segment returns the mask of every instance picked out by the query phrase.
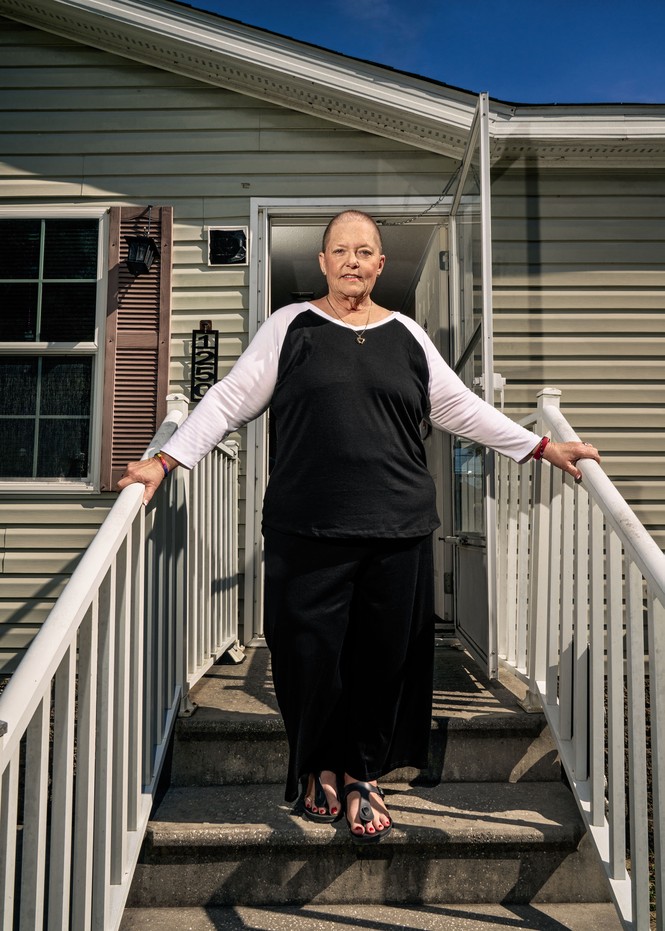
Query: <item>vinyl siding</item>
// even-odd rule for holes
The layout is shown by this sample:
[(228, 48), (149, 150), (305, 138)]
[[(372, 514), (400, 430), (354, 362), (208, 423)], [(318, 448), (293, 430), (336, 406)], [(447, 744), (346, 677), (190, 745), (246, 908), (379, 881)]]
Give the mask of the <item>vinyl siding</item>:
[(70, 496), (65, 500), (54, 501), (50, 496), (36, 495), (22, 500), (17, 497), (0, 499), (0, 647), (0, 672), (11, 672), (19, 661), (68, 580), (83, 551), (90, 542), (113, 503), (114, 496)]
[(541, 386), (556, 386), (562, 390), (561, 409), (580, 435), (600, 448), (604, 467), (661, 547), (665, 547), (665, 171), (548, 171), (534, 167), (527, 170), (496, 170), (492, 197), (496, 369), (507, 379), (506, 412), (517, 419), (525, 414)]
[[(438, 195), (452, 166), (447, 160), (423, 151), (161, 71), (0, 19), (0, 204), (162, 204), (174, 207), (173, 311), (170, 374), (172, 390), (189, 393), (190, 333), (204, 317), (220, 330), (220, 376), (224, 375), (247, 344), (248, 269), (207, 267), (207, 225), (248, 225), (250, 196), (321, 196)], [(0, 527), (6, 528), (6, 553), (0, 574), (0, 668), (13, 668), (71, 573), (94, 527), (98, 526), (109, 508), (108, 496), (49, 501), (48, 519), (34, 505), (35, 497), (0, 497)], [(245, 489), (245, 463), (241, 460), (241, 497)], [(245, 509), (241, 500), (240, 519), (244, 523)], [(86, 521), (79, 519), (87, 504)]]

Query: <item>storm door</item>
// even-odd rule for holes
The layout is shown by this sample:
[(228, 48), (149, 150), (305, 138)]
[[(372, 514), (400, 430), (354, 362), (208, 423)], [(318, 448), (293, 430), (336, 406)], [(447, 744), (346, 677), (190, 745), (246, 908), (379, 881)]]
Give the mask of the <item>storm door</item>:
[[(490, 219), (489, 110), (487, 94), (482, 94), (478, 102), (451, 211), (450, 228), (451, 333), (451, 358), (453, 368), (469, 388), (493, 405), (495, 385), (502, 381), (493, 371), (491, 228)], [(455, 627), (457, 636), (491, 677), (498, 676), (496, 597), (496, 538), (494, 453), (475, 443), (456, 436), (453, 445), (453, 533), (445, 539), (454, 547)]]

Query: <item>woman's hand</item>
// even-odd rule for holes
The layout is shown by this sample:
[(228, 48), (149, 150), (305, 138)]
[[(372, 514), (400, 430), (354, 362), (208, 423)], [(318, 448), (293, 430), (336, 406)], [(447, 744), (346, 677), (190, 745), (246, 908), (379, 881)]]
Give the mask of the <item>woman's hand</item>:
[(572, 475), (577, 482), (581, 481), (582, 475), (575, 465), (579, 459), (592, 459), (600, 464), (600, 457), (597, 449), (588, 443), (576, 442), (559, 443), (550, 441), (545, 448), (542, 457), (553, 465)]
[[(130, 462), (117, 485), (118, 489), (121, 490), (134, 483), (142, 483), (145, 487), (143, 504), (147, 505), (154, 495), (157, 489), (166, 476), (161, 464), (155, 457), (136, 462)], [(170, 469), (177, 467), (177, 462), (169, 456), (167, 461)]]

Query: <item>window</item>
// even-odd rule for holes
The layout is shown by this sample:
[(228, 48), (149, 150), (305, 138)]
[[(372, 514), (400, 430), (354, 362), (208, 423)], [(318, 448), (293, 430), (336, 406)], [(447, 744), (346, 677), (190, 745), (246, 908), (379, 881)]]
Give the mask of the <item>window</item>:
[(99, 414), (96, 408), (103, 371), (99, 356), (102, 315), (101, 285), (103, 268), (102, 229), (104, 225), (99, 214), (88, 211), (76, 216), (0, 216), (0, 417), (0, 484), (6, 489), (66, 486), (77, 488), (93, 486), (99, 466), (91, 454), (95, 434), (99, 432)]

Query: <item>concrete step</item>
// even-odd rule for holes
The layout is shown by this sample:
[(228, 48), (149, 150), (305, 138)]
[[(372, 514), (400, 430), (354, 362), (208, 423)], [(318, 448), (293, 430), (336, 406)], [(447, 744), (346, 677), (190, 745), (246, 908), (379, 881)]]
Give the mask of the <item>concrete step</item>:
[(412, 931), (506, 931), (518, 928), (524, 931), (621, 931), (621, 924), (612, 905), (584, 903), (578, 904), (520, 905), (492, 905), (482, 904), (417, 906), (339, 905), (288, 907), (266, 906), (258, 908), (240, 907), (126, 909), (119, 931), (246, 931), (251, 928), (255, 931), (354, 931), (405, 929)]
[[(465, 652), (455, 648), (444, 647), (436, 650), (436, 663), (430, 765), (425, 775), (431, 781), (559, 781), (561, 776), (557, 754), (542, 715), (524, 713), (518, 701), (521, 684), (506, 675), (500, 683), (488, 681)], [(240, 666), (216, 665), (191, 693), (199, 708), (191, 717), (178, 719), (171, 777), (173, 786), (283, 783), (286, 768), (287, 744), (270, 679), (269, 656), (265, 648), (248, 649), (246, 662)], [(390, 781), (411, 781), (417, 774), (415, 770), (400, 770), (385, 778)]]
[(387, 785), (386, 799), (396, 823), (389, 837), (375, 845), (361, 847), (352, 843), (344, 820), (332, 825), (313, 825), (282, 800), (282, 788), (270, 785), (185, 788), (170, 788), (150, 825), (128, 902), (129, 907), (261, 906), (350, 904), (507, 903), (606, 902), (608, 890), (571, 795), (562, 784), (527, 782), (516, 784), (462, 783), (433, 786)]

